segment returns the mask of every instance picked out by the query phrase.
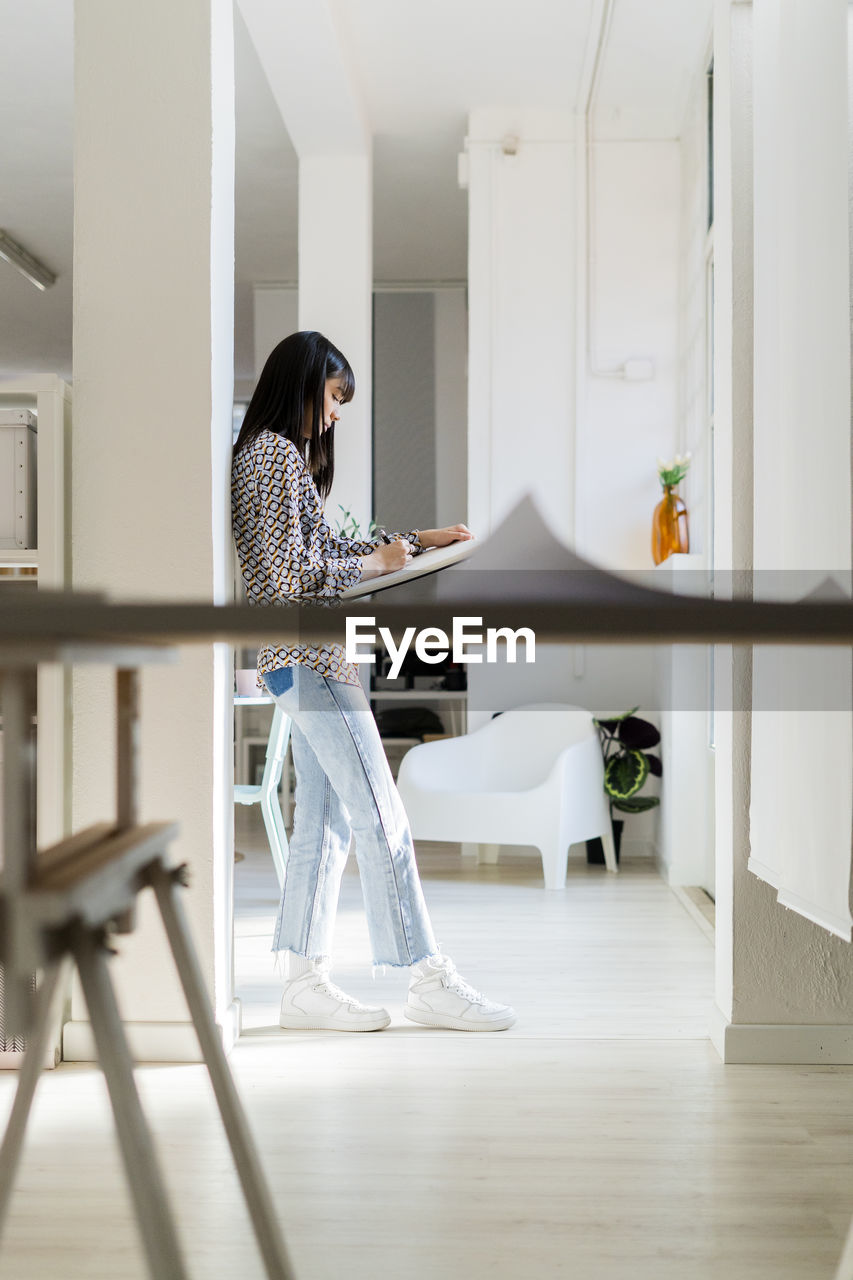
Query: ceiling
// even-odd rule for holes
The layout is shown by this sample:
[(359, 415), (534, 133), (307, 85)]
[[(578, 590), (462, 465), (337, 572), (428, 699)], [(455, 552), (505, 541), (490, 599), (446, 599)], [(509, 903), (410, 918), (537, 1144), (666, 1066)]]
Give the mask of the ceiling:
[[(330, 0), (337, 30), (374, 137), (374, 274), (379, 282), (465, 279), (467, 247), (467, 198), (456, 182), (456, 155), (463, 148), (468, 111), (475, 106), (531, 106), (576, 109), (592, 23), (599, 0), (373, 0)], [(43, 294), (0, 260), (0, 372), (42, 370), (71, 375), (73, 0), (0, 0), (6, 69), (26, 67), (26, 75), (0, 75), (0, 225), (58, 274), (57, 284)], [(252, 285), (296, 280), (297, 161), (238, 8), (234, 17), (237, 95), (236, 216), (236, 361), (238, 377), (252, 378)], [(596, 136), (614, 138), (674, 138), (680, 134), (690, 85), (708, 50), (712, 0), (615, 0), (594, 122)]]

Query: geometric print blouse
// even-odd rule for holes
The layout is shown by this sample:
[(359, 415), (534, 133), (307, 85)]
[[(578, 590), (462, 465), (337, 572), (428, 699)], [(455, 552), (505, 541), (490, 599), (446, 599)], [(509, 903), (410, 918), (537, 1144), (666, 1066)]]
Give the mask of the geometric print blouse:
[[(232, 525), (241, 571), (249, 603), (264, 604), (278, 600), (333, 599), (361, 579), (360, 558), (373, 552), (380, 542), (341, 537), (332, 530), (324, 516), (322, 502), (305, 460), (292, 442), (266, 428), (233, 459), (231, 493)], [(343, 646), (280, 645), (268, 644), (258, 652), (258, 686), (263, 687), (260, 676), (275, 669), (302, 663), (325, 677), (359, 686), (357, 666), (347, 662)], [(416, 554), (421, 551), (416, 530), (392, 536), (409, 539)]]

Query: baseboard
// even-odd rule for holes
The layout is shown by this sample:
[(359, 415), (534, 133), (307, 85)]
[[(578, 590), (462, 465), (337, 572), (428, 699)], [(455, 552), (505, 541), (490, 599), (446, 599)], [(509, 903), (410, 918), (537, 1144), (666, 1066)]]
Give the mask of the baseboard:
[(231, 1003), (217, 1020), (217, 1025), (221, 1028), (224, 1049), (226, 1054), (230, 1053), (240, 1036), (242, 1028), (242, 1006), (239, 999), (234, 998)]
[[(25, 1057), (24, 1052), (8, 1051), (0, 1051), (0, 1070), (19, 1070)], [(46, 1052), (42, 1068), (48, 1070), (56, 1068), (61, 1058), (61, 1049), (58, 1036), (56, 1043), (51, 1045)]]
[[(194, 1026), (191, 1021), (179, 1022), (125, 1022), (124, 1026), (133, 1059), (137, 1062), (170, 1062), (197, 1063), (203, 1060)], [(62, 1040), (62, 1057), (64, 1061), (97, 1061), (98, 1057), (90, 1023), (86, 1020), (74, 1020), (64, 1023)], [(217, 1020), (226, 1054), (230, 1052), (239, 1037), (241, 1029), (241, 1004), (235, 999), (222, 1016)]]
[(686, 886), (669, 884), (669, 888), (712, 945), (715, 941), (714, 904), (705, 891), (695, 886)]
[(732, 1024), (715, 1004), (712, 1012), (709, 1030), (710, 1038), (722, 1061), (727, 1064), (780, 1065), (853, 1065), (853, 1024)]
[(653, 841), (641, 839), (625, 839), (623, 832), (620, 854), (630, 859), (641, 858), (657, 862), (657, 847)]

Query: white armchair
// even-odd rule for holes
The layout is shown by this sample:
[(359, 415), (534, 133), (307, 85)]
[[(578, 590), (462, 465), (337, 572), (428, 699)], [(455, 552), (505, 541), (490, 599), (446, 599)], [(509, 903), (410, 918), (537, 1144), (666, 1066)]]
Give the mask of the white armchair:
[(602, 838), (607, 871), (617, 872), (608, 801), (603, 788), (603, 764), (599, 738), (590, 712), (574, 706), (543, 703), (508, 710), (475, 732), (414, 747), (404, 756), (397, 781), (415, 839), (467, 842), (496, 846), (502, 844), (532, 845), (541, 851), (546, 889), (564, 889), (569, 845), (595, 837)]

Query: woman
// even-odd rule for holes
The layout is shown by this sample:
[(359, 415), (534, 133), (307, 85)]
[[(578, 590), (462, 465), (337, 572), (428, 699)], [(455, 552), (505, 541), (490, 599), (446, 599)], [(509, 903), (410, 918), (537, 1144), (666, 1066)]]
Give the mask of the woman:
[[(494, 1031), (506, 1029), (516, 1021), (513, 1009), (491, 1002), (465, 982), (435, 941), (423, 896), (410, 831), (356, 667), (347, 662), (342, 647), (301, 644), (263, 647), (258, 660), (259, 678), (292, 721), (291, 739), (296, 781), (294, 824), (272, 949), (285, 952), (285, 983), (280, 1016), (281, 1027), (366, 1031), (383, 1029), (391, 1020), (386, 1010), (362, 1004), (329, 981), (331, 940), (342, 874), (353, 832), (375, 964), (411, 968), (405, 1016), (418, 1023), (461, 1030)], [(344, 356), (318, 332), (299, 332), (278, 343), (265, 364), (235, 444), (232, 471), (232, 519), (241, 570), (250, 601), (263, 605), (282, 600), (335, 598), (356, 582), (401, 568), (423, 549), (472, 537), (464, 525), (396, 534), (388, 544), (336, 536), (324, 518), (322, 502), (331, 488), (334, 470), (334, 431), (342, 405), (352, 399), (356, 382)]]

